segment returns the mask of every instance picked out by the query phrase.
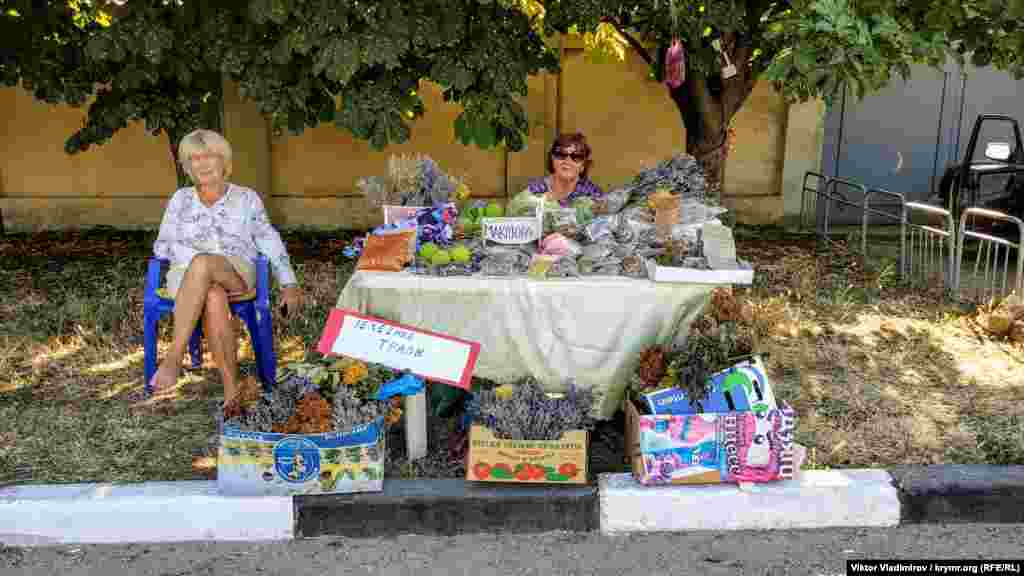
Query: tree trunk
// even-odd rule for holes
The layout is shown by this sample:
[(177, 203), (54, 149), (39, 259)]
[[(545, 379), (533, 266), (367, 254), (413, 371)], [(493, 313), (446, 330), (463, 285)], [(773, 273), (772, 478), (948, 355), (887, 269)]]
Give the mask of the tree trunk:
[[(686, 151), (696, 159), (703, 169), (707, 183), (706, 199), (709, 204), (720, 205), (723, 193), (723, 184), (729, 147), (729, 134), (731, 120), (752, 91), (755, 79), (754, 74), (749, 65), (743, 66), (737, 64), (737, 74), (728, 79), (723, 79), (719, 76), (706, 76), (688, 68), (685, 82), (677, 88), (668, 91), (680, 114), (686, 131)], [(747, 46), (735, 47), (735, 43), (726, 41), (727, 46), (732, 44), (731, 61), (735, 63), (747, 62), (750, 52)]]

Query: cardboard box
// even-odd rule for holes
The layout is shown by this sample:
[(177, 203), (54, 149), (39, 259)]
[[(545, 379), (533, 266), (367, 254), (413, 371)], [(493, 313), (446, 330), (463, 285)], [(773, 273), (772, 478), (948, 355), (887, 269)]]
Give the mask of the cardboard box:
[(220, 439), (217, 481), (219, 492), (229, 495), (280, 495), (346, 493), (381, 491), (383, 487), (386, 433), (381, 418), (374, 422), (358, 427), (347, 433), (331, 433), (307, 435), (248, 432), (229, 427), (224, 429)]
[(751, 411), (758, 413), (777, 408), (775, 397), (761, 356), (757, 355), (716, 373), (710, 377), (710, 390), (708, 396), (696, 405), (691, 403), (685, 391), (675, 387), (658, 390), (641, 395), (649, 414), (664, 415), (694, 414), (700, 412), (715, 413), (737, 411)]
[(491, 430), (481, 425), (472, 425), (470, 432), (466, 480), (480, 482), (544, 483), (561, 484), (586, 484), (588, 480), (588, 432), (584, 430), (566, 431), (559, 440), (506, 440), (496, 438)]
[(654, 259), (648, 259), (646, 264), (649, 279), (655, 282), (702, 284), (722, 285), (731, 284), (748, 285), (752, 284), (754, 272), (749, 263), (738, 260), (739, 268), (731, 270), (727, 269), (715, 270), (705, 270), (694, 268), (671, 267), (658, 265)]
[(640, 414), (632, 394), (627, 394), (624, 408), (626, 419), (625, 443), (634, 478), (643, 485), (763, 482), (794, 477), (799, 466), (794, 453), (793, 435), (795, 427), (795, 416), (791, 408), (785, 406), (757, 414), (752, 411), (674, 415)]

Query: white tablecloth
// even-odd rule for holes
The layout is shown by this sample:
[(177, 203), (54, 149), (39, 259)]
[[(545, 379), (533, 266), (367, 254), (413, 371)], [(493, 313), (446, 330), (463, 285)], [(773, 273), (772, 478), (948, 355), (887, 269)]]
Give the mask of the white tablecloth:
[(609, 418), (621, 404), (627, 380), (643, 347), (684, 337), (692, 320), (702, 311), (715, 285), (654, 283), (648, 280), (611, 277), (537, 281), (525, 278), (433, 277), (402, 273), (356, 271), (338, 298), (337, 307), (355, 310), (362, 313), (480, 343), (481, 349), (474, 375), (503, 383), (533, 374), (550, 392), (564, 390), (566, 379), (575, 378), (578, 386), (594, 388), (600, 398), (599, 417)]

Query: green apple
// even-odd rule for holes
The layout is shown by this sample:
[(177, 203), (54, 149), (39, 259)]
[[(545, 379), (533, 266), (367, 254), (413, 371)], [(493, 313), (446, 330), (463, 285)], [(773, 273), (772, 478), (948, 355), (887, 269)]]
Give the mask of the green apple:
[(501, 205), (494, 201), (492, 201), (486, 206), (485, 211), (485, 216), (492, 218), (501, 217), (504, 215), (504, 211)]
[(451, 260), (457, 263), (468, 263), (471, 257), (471, 251), (464, 245), (460, 244), (451, 249), (450, 253), (451, 257)]
[(425, 259), (430, 260), (435, 253), (440, 249), (435, 243), (431, 242), (427, 242), (422, 245), (419, 252), (419, 256)]
[(451, 261), (451, 256), (447, 250), (438, 250), (430, 257), (431, 264), (435, 266), (443, 266), (449, 264)]

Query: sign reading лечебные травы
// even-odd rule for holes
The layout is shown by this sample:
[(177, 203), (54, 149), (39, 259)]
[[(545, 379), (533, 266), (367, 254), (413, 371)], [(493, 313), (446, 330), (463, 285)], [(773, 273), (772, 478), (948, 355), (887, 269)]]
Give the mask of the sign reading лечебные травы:
[(476, 343), (360, 314), (351, 310), (335, 309), (330, 314), (317, 350), (326, 355), (342, 355), (400, 370), (406, 370), (421, 377), (463, 388), (468, 390), (480, 345)]
[(537, 218), (482, 218), (481, 222), (482, 234), (484, 241), (490, 241), (502, 244), (525, 244), (539, 240), (542, 235), (542, 222)]

